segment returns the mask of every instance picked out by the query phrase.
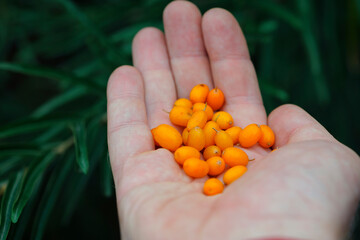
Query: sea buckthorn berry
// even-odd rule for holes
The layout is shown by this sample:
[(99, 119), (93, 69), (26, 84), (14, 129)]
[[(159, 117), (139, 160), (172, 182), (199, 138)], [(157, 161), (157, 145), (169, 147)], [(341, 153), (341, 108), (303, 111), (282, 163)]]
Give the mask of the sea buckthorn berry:
[(208, 175), (212, 176), (216, 176), (220, 174), (224, 171), (225, 167), (225, 161), (220, 157), (216, 156), (208, 159), (205, 161), (207, 162), (209, 166), (209, 170)]
[(261, 125), (260, 127), (262, 134), (262, 135), (258, 142), (260, 146), (262, 146), (264, 148), (268, 148), (272, 147), (275, 141), (275, 137), (274, 133), (270, 127), (266, 125)]
[(182, 138), (184, 145), (187, 145), (188, 138), (189, 132), (187, 129), (188, 128), (185, 128), (182, 133)]
[(228, 113), (224, 111), (219, 111), (213, 115), (212, 121), (216, 122), (222, 130), (223, 129), (227, 129), (233, 126), (234, 122), (232, 116)]
[(192, 108), (192, 102), (189, 100), (185, 98), (182, 98), (178, 99), (175, 101), (174, 106), (175, 106), (181, 107)]
[(212, 157), (221, 156), (222, 151), (221, 150), (218, 146), (213, 145), (211, 146), (206, 147), (203, 153), (203, 156), (205, 160), (206, 160)]
[(165, 124), (160, 125), (154, 129), (153, 134), (155, 142), (156, 142), (162, 147), (171, 151), (174, 151), (181, 146), (182, 142), (182, 137), (180, 133), (173, 127), (169, 125)]
[(233, 141), (233, 143), (234, 145), (238, 143), (240, 131), (242, 131), (242, 129), (240, 127), (236, 126), (229, 128), (226, 130), (224, 131), (227, 132), (229, 134)]
[(189, 131), (189, 133), (187, 141), (187, 145), (193, 147), (199, 151), (200, 151), (204, 148), (205, 144), (205, 135), (203, 130), (199, 127), (195, 127)]
[(210, 178), (204, 183), (203, 190), (204, 194), (210, 196), (218, 194), (223, 192), (224, 188), (224, 186), (222, 182), (216, 178)]
[(183, 165), (184, 161), (190, 158), (199, 158), (200, 160), (200, 152), (196, 149), (192, 147), (187, 146), (183, 146), (179, 148), (174, 152), (174, 157), (177, 163), (181, 164), (179, 165)]
[(207, 163), (203, 160), (201, 160), (197, 158), (190, 158), (186, 160), (185, 161), (183, 165), (184, 172), (189, 176), (195, 178), (200, 178), (204, 177), (208, 174), (209, 170), (209, 167)]
[(235, 181), (237, 179), (241, 177), (247, 170), (248, 169), (244, 166), (240, 165), (231, 168), (226, 171), (223, 177), (223, 180), (226, 185), (228, 185)]
[(187, 128), (189, 131), (193, 128), (199, 126), (197, 127), (203, 128), (205, 125), (207, 121), (207, 116), (205, 112), (203, 111), (199, 111), (194, 113), (193, 114), (189, 120), (187, 124)]
[(222, 130), (219, 131), (214, 129), (216, 132), (215, 138), (214, 138), (216, 146), (217, 146), (222, 150), (223, 150), (229, 147), (233, 147), (233, 142), (229, 134)]
[(214, 88), (208, 93), (207, 100), (206, 100), (208, 104), (209, 105), (214, 109), (212, 110), (217, 110), (221, 108), (223, 105), (225, 101), (225, 97), (223, 93), (220, 89), (216, 88)]
[(225, 163), (231, 167), (237, 166), (240, 165), (246, 166), (248, 163), (249, 159), (246, 153), (242, 150), (238, 148), (232, 147), (228, 147), (230, 148), (226, 148), (222, 153), (222, 158), (224, 159)]
[(256, 124), (251, 124), (247, 126), (240, 132), (239, 137), (239, 142), (242, 147), (248, 148), (253, 146), (258, 142), (261, 137), (262, 133), (260, 127)]
[(204, 103), (206, 100), (207, 96), (209, 92), (209, 88), (207, 85), (203, 84), (199, 84), (194, 87), (193, 88), (190, 93), (190, 99), (193, 104), (196, 103), (200, 102)]
[(174, 106), (170, 112), (169, 117), (171, 122), (175, 125), (186, 127), (188, 123), (188, 122), (192, 116), (193, 112), (190, 108), (183, 107), (179, 106)]
[(214, 122), (214, 121), (210, 121), (206, 123), (203, 129), (204, 130), (205, 138), (205, 147), (212, 146), (210, 145), (215, 145), (215, 141), (214, 139), (216, 134), (216, 130), (215, 132), (214, 129), (219, 130), (221, 130), (217, 123)]
[(212, 119), (213, 115), (213, 109), (208, 105), (204, 103), (195, 103), (192, 108), (193, 112), (201, 111), (205, 111), (206, 115), (207, 115), (207, 119), (208, 121)]
[(160, 146), (158, 142), (156, 141), (154, 136), (155, 128), (154, 128), (152, 129), (151, 130), (151, 131), (153, 138), (155, 146), (159, 147)]

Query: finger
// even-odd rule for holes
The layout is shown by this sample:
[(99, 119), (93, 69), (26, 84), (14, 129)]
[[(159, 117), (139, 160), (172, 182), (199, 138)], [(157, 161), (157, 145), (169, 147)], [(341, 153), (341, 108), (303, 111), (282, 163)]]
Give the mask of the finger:
[(129, 157), (139, 153), (154, 149), (152, 137), (150, 130), (147, 124), (146, 110), (145, 106), (144, 97), (143, 81), (141, 75), (138, 70), (130, 66), (122, 66), (115, 70), (111, 75), (108, 82), (107, 93), (108, 104), (107, 105), (108, 133), (108, 137), (109, 153), (114, 176), (116, 178), (122, 170), (125, 160)]
[(263, 105), (255, 71), (250, 58), (246, 42), (239, 25), (234, 17), (230, 13), (223, 9), (216, 8), (210, 10), (204, 14), (202, 22), (202, 27), (206, 49), (209, 56), (215, 86), (220, 88), (224, 93), (226, 97), (226, 104), (224, 107), (225, 110), (231, 112), (234, 116), (234, 120), (236, 124), (242, 127), (252, 123), (262, 124), (266, 124), (266, 113)]
[(175, 85), (170, 68), (169, 60), (163, 33), (159, 30), (155, 28), (145, 28), (136, 35), (133, 41), (133, 61), (136, 68), (140, 70), (144, 79), (145, 91), (145, 98), (149, 127), (152, 128), (162, 124), (170, 124), (169, 115), (165, 111), (170, 111), (176, 99), (176, 94)]
[(273, 130), (276, 136), (276, 139), (274, 147), (280, 147), (288, 143), (295, 142), (305, 141), (310, 140), (325, 140), (336, 141), (334, 137), (318, 122), (311, 116), (301, 108), (295, 105), (287, 104), (288, 105), (283, 105), (277, 108), (272, 112), (270, 114), (268, 119), (269, 125)]
[(210, 89), (212, 86), (211, 73), (209, 63), (203, 42), (201, 27), (201, 13), (194, 4), (186, 1), (173, 1), (165, 8), (163, 16), (164, 25), (166, 40), (169, 52), (171, 64), (177, 88), (178, 97), (188, 97), (191, 90), (196, 84), (202, 83), (208, 85)]

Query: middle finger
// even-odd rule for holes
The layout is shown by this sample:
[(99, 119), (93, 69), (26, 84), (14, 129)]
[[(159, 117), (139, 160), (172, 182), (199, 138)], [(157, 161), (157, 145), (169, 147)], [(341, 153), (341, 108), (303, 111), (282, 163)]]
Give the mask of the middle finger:
[(177, 89), (178, 96), (179, 98), (188, 97), (191, 90), (196, 84), (202, 83), (208, 85), (210, 89), (213, 87), (209, 62), (203, 42), (201, 26), (201, 13), (195, 5), (186, 1), (174, 1), (166, 7), (163, 14), (165, 35), (169, 53), (171, 65)]

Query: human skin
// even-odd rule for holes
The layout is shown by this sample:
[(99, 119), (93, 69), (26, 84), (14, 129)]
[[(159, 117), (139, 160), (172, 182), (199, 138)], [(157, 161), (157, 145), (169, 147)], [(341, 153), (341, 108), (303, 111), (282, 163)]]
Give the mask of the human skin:
[[(282, 105), (267, 116), (263, 105), (254, 67), (250, 59), (245, 39), (235, 18), (225, 10), (217, 8), (209, 10), (202, 17), (196, 6), (187, 1), (174, 1), (167, 6), (163, 15), (165, 34), (154, 28), (144, 28), (133, 39), (133, 54), (134, 66), (122, 66), (116, 69), (109, 78), (107, 93), (108, 101), (108, 141), (111, 164), (114, 178), (122, 239), (172, 240), (181, 239), (256, 239), (274, 238), (295, 239), (341, 239), (345, 236), (359, 200), (360, 178), (360, 159), (356, 153), (333, 138), (324, 127), (302, 109), (294, 105)], [(268, 124), (276, 135), (275, 147), (280, 148), (274, 152), (257, 146), (245, 150), (251, 159), (256, 158), (249, 165), (246, 174), (225, 188), (224, 193), (214, 196), (206, 196), (201, 192), (205, 179), (192, 179), (185, 175), (168, 150), (155, 148), (150, 130), (160, 124), (170, 124), (169, 117), (163, 110), (170, 110), (176, 98), (187, 97), (192, 87), (200, 83), (207, 84), (211, 90), (215, 86), (220, 88), (226, 96), (225, 110), (232, 115), (236, 126), (244, 127), (251, 123)]]

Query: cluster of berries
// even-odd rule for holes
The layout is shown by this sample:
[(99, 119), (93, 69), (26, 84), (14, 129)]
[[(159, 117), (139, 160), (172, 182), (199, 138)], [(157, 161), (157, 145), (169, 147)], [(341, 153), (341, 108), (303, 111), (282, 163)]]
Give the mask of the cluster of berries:
[[(241, 149), (233, 146), (240, 146), (244, 148), (249, 148), (257, 144), (265, 148), (271, 148), (275, 141), (275, 136), (272, 130), (269, 126), (265, 125), (250, 124), (243, 129), (235, 125), (232, 117), (228, 112), (220, 111), (225, 102), (225, 97), (223, 93), (219, 88), (215, 88), (210, 91), (208, 86), (204, 84), (198, 84), (191, 90), (189, 99), (181, 98), (177, 100), (169, 114), (170, 120), (173, 124), (184, 128), (182, 134), (174, 127), (166, 124), (162, 124), (151, 130), (155, 145), (169, 150), (173, 152), (175, 160), (188, 176), (195, 178), (210, 177), (204, 184), (203, 191), (205, 195), (214, 195), (220, 193), (224, 190), (224, 184), (228, 185), (240, 177), (247, 171), (246, 167), (249, 161), (248, 155)], [(217, 177), (225, 171), (221, 182)]]

